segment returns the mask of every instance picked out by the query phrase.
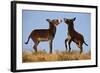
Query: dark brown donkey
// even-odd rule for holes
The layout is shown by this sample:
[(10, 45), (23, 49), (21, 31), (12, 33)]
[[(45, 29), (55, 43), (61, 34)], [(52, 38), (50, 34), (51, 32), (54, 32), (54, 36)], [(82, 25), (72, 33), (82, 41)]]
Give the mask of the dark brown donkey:
[(58, 19), (52, 19), (54, 20), (47, 19), (45, 20), (49, 22), (49, 29), (43, 29), (33, 30), (29, 36), (27, 42), (24, 43), (27, 44), (28, 44), (29, 39), (31, 38), (34, 42), (34, 46), (33, 47), (36, 52), (37, 52), (37, 47), (40, 41), (49, 41), (50, 45), (50, 53), (52, 53), (52, 43), (55, 36), (56, 30), (56, 26), (62, 22), (62, 20)]
[(72, 41), (75, 42), (80, 49), (80, 53), (84, 52), (83, 51), (83, 46), (82, 48), (83, 43), (87, 46), (89, 46), (85, 43), (83, 35), (79, 33), (76, 31), (75, 32), (74, 26), (74, 22), (76, 18), (70, 19), (64, 18), (64, 22), (68, 25), (68, 36), (66, 40), (65, 41), (66, 51), (67, 49), (67, 43), (68, 41), (69, 49), (69, 53), (71, 49), (70, 45)]

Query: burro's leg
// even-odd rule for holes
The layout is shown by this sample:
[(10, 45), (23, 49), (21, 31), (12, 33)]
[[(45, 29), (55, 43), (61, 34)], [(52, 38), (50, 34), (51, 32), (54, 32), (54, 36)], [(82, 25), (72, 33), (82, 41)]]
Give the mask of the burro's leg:
[(71, 46), (70, 45), (72, 41), (71, 38), (69, 41), (68, 39), (69, 51), (70, 53), (71, 51)]
[(36, 53), (37, 51), (37, 47), (39, 43), (39, 41), (35, 41), (34, 44), (33, 48), (35, 51)]
[(80, 54), (84, 53), (83, 52), (83, 47), (81, 45), (80, 50)]
[(68, 37), (65, 41), (65, 42), (66, 52), (68, 48), (67, 47)]
[(83, 51), (83, 47), (82, 46), (83, 44), (80, 40), (77, 46), (80, 48), (80, 55)]
[(53, 40), (49, 40), (50, 50), (51, 55), (52, 53), (52, 44)]

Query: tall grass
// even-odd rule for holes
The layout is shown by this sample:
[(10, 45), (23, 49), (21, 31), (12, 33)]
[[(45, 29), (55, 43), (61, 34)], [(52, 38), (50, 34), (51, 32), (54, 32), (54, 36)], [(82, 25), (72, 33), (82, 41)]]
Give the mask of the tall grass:
[(69, 52), (71, 53), (67, 52), (59, 52), (52, 54), (48, 54), (47, 52), (43, 51), (38, 51), (37, 53), (33, 51), (34, 52), (23, 52), (23, 56), (22, 60), (24, 63), (27, 62), (37, 62), (50, 61), (65, 61), (78, 60), (86, 60), (91, 59), (91, 53), (90, 52), (86, 54), (83, 53), (81, 54), (77, 52)]

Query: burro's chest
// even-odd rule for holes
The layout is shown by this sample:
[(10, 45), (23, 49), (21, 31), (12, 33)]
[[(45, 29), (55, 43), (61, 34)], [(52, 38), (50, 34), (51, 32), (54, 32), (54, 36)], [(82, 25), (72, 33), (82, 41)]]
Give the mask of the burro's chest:
[(67, 33), (69, 41), (71, 38), (71, 37), (70, 33)]
[(75, 33), (74, 31), (68, 31), (67, 35), (71, 37), (73, 37)]

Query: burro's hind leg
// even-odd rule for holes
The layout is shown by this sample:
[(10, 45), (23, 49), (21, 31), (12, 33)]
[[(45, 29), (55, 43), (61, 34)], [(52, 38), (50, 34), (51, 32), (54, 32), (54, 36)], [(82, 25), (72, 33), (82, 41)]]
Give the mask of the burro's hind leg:
[(80, 40), (79, 43), (77, 45), (80, 49), (80, 55), (83, 51), (83, 47), (82, 46), (83, 44)]
[(81, 55), (83, 51), (83, 47), (81, 45), (80, 49), (80, 53)]
[(36, 53), (37, 51), (37, 47), (39, 43), (39, 41), (35, 41), (34, 44), (33, 48), (35, 51)]

